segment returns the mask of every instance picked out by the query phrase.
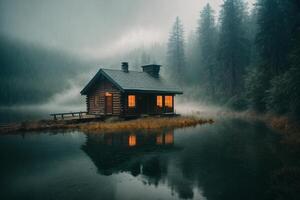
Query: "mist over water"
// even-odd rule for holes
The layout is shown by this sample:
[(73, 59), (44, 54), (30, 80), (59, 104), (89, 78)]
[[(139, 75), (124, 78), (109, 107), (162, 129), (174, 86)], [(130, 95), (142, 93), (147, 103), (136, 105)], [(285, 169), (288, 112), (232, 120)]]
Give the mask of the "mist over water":
[[(298, 1), (222, 0), (42, 0), (0, 0), (0, 128), (18, 127), (12, 123), (49, 119), (51, 113), (86, 111), (86, 97), (79, 94), (100, 68), (121, 69), (121, 62), (129, 62), (129, 70), (142, 71), (141, 66), (147, 64), (162, 65), (160, 75), (182, 88), (184, 94), (175, 96), (174, 108), (176, 113), (214, 119), (214, 123), (176, 129), (168, 128), (161, 130), (135, 130), (110, 133), (67, 130), (21, 131), (0, 134), (0, 199), (131, 199), (201, 199), (206, 200), (299, 199), (300, 172), (299, 153), (299, 138), (288, 118), (290, 114), (299, 115), (300, 111), (300, 40), (299, 15), (300, 5)], [(260, 120), (248, 120), (248, 111), (279, 113), (282, 117), (271, 118), (269, 123), (281, 129), (291, 129), (291, 133), (280, 135)], [(34, 126), (42, 123), (24, 123), (20, 127)], [(265, 3), (253, 6), (254, 1)], [(262, 41), (257, 46), (257, 37)]]
[[(132, 0), (119, 1), (115, 0), (85, 1), (78, 0), (46, 1), (29, 0), (29, 1), (0, 0), (0, 64), (1, 68), (0, 79), (0, 113), (7, 115), (1, 117), (2, 121), (10, 121), (14, 118), (7, 116), (18, 112), (25, 114), (21, 119), (31, 119), (32, 113), (44, 113), (36, 115), (46, 117), (49, 113), (85, 110), (85, 100), (80, 95), (80, 91), (94, 75), (100, 67), (105, 68), (119, 69), (122, 61), (129, 61), (129, 69), (141, 71), (140, 65), (153, 63), (162, 65), (161, 75), (168, 77), (166, 58), (167, 50), (167, 42), (174, 19), (179, 15), (184, 25), (186, 39), (196, 31), (200, 10), (209, 2), (218, 14), (222, 0), (202, 0), (196, 1), (192, 0), (180, 1), (156, 0), (152, 1)], [(198, 108), (191, 107), (182, 109), (186, 104), (178, 100), (178, 112), (189, 113), (204, 108), (199, 104), (200, 99), (192, 105)], [(194, 93), (192, 91), (186, 90), (185, 95)], [(251, 8), (253, 0), (247, 2)]]

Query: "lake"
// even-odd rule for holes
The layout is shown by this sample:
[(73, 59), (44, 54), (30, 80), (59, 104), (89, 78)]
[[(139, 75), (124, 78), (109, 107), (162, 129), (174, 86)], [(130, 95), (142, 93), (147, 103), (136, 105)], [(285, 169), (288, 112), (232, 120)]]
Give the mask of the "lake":
[(294, 168), (289, 167), (299, 158), (287, 151), (284, 145), (280, 143), (280, 135), (272, 131), (261, 122), (248, 121), (236, 119), (219, 119), (213, 124), (181, 129), (150, 132), (99, 133), (69, 132), (38, 132), (0, 136), (0, 199), (31, 199), (59, 199), (63, 200), (74, 199), (132, 200), (137, 199), (198, 199), (219, 200), (276, 199), (284, 195), (292, 198), (280, 198), (284, 199), (291, 199), (297, 196), (294, 189), (279, 181), (283, 177), (287, 177)]

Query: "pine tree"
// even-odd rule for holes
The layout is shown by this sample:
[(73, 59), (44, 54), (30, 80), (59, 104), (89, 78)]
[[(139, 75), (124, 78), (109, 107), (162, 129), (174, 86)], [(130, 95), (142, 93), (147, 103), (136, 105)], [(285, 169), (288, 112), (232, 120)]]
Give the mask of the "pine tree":
[(266, 73), (269, 73), (270, 79), (281, 74), (287, 70), (288, 66), (287, 62), (288, 54), (289, 43), (287, 22), (284, 13), (281, 0), (260, 0), (258, 6), (259, 4), (258, 13), (258, 33), (256, 38), (257, 44), (260, 54), (262, 64), (261, 67), (265, 69)]
[(214, 14), (214, 12), (208, 3), (204, 8), (200, 14), (199, 27), (198, 26), (199, 48), (199, 57), (200, 59), (199, 63), (200, 71), (199, 73), (200, 83), (205, 87), (207, 95), (214, 96), (215, 92), (215, 87), (216, 61), (215, 63), (216, 57), (216, 42), (217, 36)]
[(223, 96), (231, 97), (235, 95), (241, 95), (244, 83), (243, 79), (245, 68), (249, 63), (249, 57), (247, 47), (249, 43), (246, 37), (245, 32), (245, 4), (240, 0), (225, 0), (221, 10), (220, 23), (220, 31), (218, 49), (218, 59), (219, 67), (218, 71), (219, 75), (219, 81), (221, 84), (220, 90)]
[(168, 64), (168, 72), (172, 79), (177, 80), (181, 83), (184, 81), (185, 69), (185, 61), (184, 40), (184, 31), (182, 23), (178, 16), (176, 19), (171, 31), (168, 43), (168, 56), (167, 60)]

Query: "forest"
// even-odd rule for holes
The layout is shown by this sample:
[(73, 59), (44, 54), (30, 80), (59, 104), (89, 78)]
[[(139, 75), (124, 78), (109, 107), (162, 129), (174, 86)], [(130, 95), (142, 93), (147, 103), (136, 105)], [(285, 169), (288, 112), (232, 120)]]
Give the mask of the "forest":
[[(28, 105), (42, 104), (49, 101), (56, 93), (65, 93), (75, 82), (78, 92), (78, 99), (80, 99), (79, 91), (95, 72), (101, 67), (119, 69), (121, 60), (129, 62), (131, 70), (141, 70), (140, 65), (154, 63), (162, 65), (162, 75), (174, 80), (184, 89), (184, 97), (189, 101), (205, 103), (238, 110), (252, 110), (264, 113), (271, 113), (293, 117), (300, 119), (300, 2), (296, 0), (258, 0), (252, 5), (243, 0), (224, 0), (219, 11), (208, 3), (198, 13), (198, 23), (191, 31), (187, 31), (180, 16), (176, 18), (174, 24), (170, 24), (169, 40), (153, 42), (152, 46), (141, 46), (134, 49), (129, 49), (124, 53), (115, 54), (109, 58), (90, 58), (35, 43), (25, 42), (6, 35), (0, 34), (0, 63), (1, 67), (0, 82), (0, 106)], [(85, 101), (77, 101), (81, 103)]]
[(244, 0), (225, 0), (218, 17), (208, 3), (200, 12), (197, 29), (185, 39), (184, 25), (178, 16), (175, 21), (169, 36), (167, 58), (168, 72), (169, 76), (180, 82), (186, 91), (193, 91), (201, 101), (207, 102), (239, 110), (251, 109), (260, 112), (267, 112), (294, 117), (300, 117), (300, 0), (259, 0), (250, 8)]

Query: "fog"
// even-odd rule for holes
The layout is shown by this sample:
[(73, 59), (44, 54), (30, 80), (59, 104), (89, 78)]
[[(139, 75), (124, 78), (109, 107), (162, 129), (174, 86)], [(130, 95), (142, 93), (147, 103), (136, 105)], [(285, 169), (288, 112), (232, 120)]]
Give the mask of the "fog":
[(29, 0), (25, 1), (7, 0), (0, 0), (0, 32), (5, 35), (27, 41), (72, 52), (82, 56), (101, 58), (115, 55), (115, 53), (124, 52), (142, 45), (148, 46), (154, 43), (164, 43), (167, 39), (172, 23), (177, 15), (181, 18), (187, 33), (195, 29), (201, 8), (208, 2), (218, 11), (223, 0), (153, 0), (149, 1), (143, 0), (90, 0), (86, 1), (82, 0), (55, 0), (49, 1)]
[[(141, 64), (155, 63), (163, 65), (162, 70), (164, 76), (165, 70), (167, 44), (171, 29), (176, 17), (179, 16), (184, 26), (184, 36), (186, 40), (196, 31), (201, 10), (208, 2), (214, 8), (216, 17), (224, 0), (153, 0), (149, 1), (143, 0), (53, 0), (49, 1), (31, 0), (22, 1), (16, 0), (0, 0), (0, 46), (1, 84), (0, 88), (1, 96), (0, 105), (1, 109), (43, 109), (47, 111), (76, 111), (84, 109), (85, 98), (80, 96), (80, 91), (100, 67), (109, 68), (119, 68), (122, 61), (128, 61), (131, 69), (139, 69)], [(253, 5), (254, 0), (247, 1), (249, 7)]]

